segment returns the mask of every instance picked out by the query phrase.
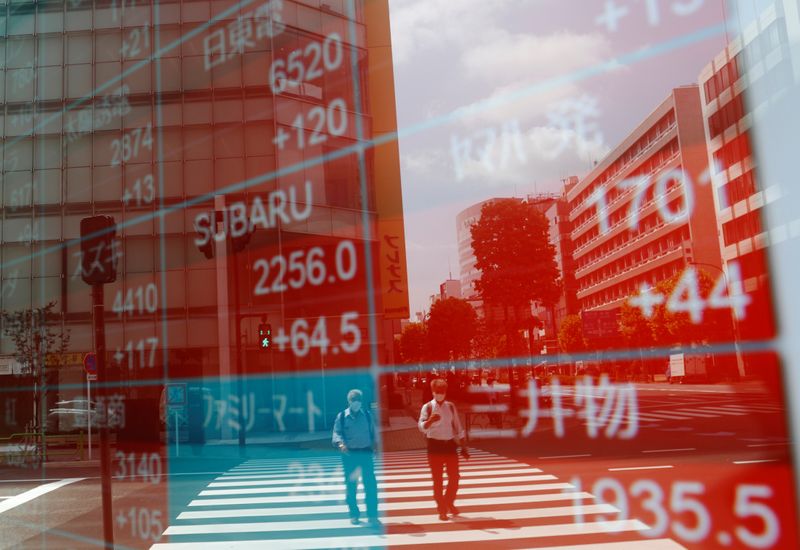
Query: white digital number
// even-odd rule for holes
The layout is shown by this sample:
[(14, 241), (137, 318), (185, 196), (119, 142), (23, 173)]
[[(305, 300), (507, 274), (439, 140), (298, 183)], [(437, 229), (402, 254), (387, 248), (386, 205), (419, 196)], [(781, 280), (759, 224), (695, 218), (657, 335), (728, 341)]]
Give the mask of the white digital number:
[[(361, 341), (361, 331), (354, 321), (358, 318), (358, 312), (347, 312), (342, 315), (341, 319), (340, 332), (342, 337), (341, 348), (347, 353), (354, 353), (359, 349)], [(349, 342), (344, 339), (347, 334), (352, 335), (352, 341)]]
[(649, 497), (642, 502), (642, 507), (653, 514), (654, 521), (651, 528), (642, 531), (646, 536), (655, 537), (661, 536), (666, 530), (669, 524), (669, 516), (663, 505), (664, 497), (663, 491), (657, 483), (651, 480), (638, 480), (630, 487), (630, 494), (634, 497), (638, 497), (645, 493), (649, 493)]
[[(155, 354), (158, 344), (158, 337), (149, 337), (135, 341), (128, 341), (123, 349), (118, 348), (114, 358), (121, 364), (127, 357), (127, 366), (129, 370), (134, 370), (137, 364), (140, 369), (153, 367), (155, 363)], [(138, 362), (135, 360), (138, 356)]]
[(133, 198), (136, 206), (140, 206), (152, 203), (155, 197), (154, 178), (152, 174), (148, 174), (142, 178), (137, 178), (131, 189), (131, 190), (126, 189), (123, 195), (123, 203), (127, 206)]
[[(625, 489), (620, 482), (615, 479), (609, 478), (601, 478), (595, 482), (592, 489), (592, 493), (597, 496), (597, 503), (606, 503), (611, 504), (619, 510), (619, 514), (616, 520), (624, 520), (628, 518), (629, 508)], [(604, 495), (608, 491), (614, 494), (614, 501), (605, 500)], [(598, 516), (596, 521), (604, 521), (605, 516)]]
[(688, 313), (693, 323), (701, 323), (705, 307), (705, 303), (700, 295), (699, 283), (696, 270), (690, 265), (685, 271), (671, 294), (666, 304), (667, 310), (674, 313), (683, 312)]
[(149, 122), (145, 128), (136, 128), (124, 133), (122, 137), (118, 139), (114, 139), (111, 144), (113, 153), (112, 155), (111, 166), (118, 166), (131, 160), (137, 157), (141, 148), (152, 150), (153, 143), (152, 134), (152, 128)]
[(128, 511), (127, 518), (124, 516), (116, 518), (119, 524), (125, 519), (130, 523), (131, 536), (144, 540), (157, 540), (164, 531), (161, 510), (153, 510), (143, 507), (131, 507)]
[[(320, 247), (313, 247), (307, 250), (297, 250), (290, 253), (288, 259), (281, 255), (275, 256), (270, 259), (260, 258), (256, 260), (253, 265), (254, 270), (261, 273), (253, 291), (256, 296), (282, 292), (288, 289), (300, 289), (308, 284), (312, 286), (319, 286), (327, 282), (333, 283), (339, 280), (348, 281), (354, 279), (357, 269), (356, 247), (351, 240), (343, 240), (336, 246), (333, 270), (329, 270), (325, 262), (325, 250)], [(271, 270), (275, 273), (271, 285), (269, 279)]]
[(289, 54), (286, 60), (280, 59), (275, 59), (270, 68), (269, 77), (270, 85), (274, 94), (279, 94), (285, 91), (290, 82), (295, 85), (305, 82), (309, 82), (323, 76), (324, 72), (337, 69), (342, 64), (343, 52), (341, 38), (338, 33), (330, 33), (322, 44), (315, 42), (310, 43), (303, 49), (296, 49)]
[[(673, 169), (661, 175), (656, 183), (655, 194), (659, 212), (661, 217), (667, 224), (679, 222), (688, 218), (694, 206), (694, 193), (690, 178), (684, 171), (677, 169)], [(672, 181), (677, 181), (682, 188), (683, 208), (676, 211), (671, 210), (667, 201), (667, 195), (670, 190), (668, 184)]]
[(128, 289), (123, 300), (123, 290), (117, 292), (112, 309), (120, 318), (125, 314), (132, 315), (136, 314), (155, 313), (157, 309), (157, 289), (155, 283), (150, 283), (145, 286), (134, 289)]
[(708, 303), (709, 307), (717, 309), (733, 309), (735, 317), (740, 320), (744, 318), (747, 305), (751, 303), (751, 297), (745, 292), (741, 277), (741, 271), (738, 262), (729, 262), (727, 265), (727, 276), (721, 276), (713, 288), (708, 298)]
[(756, 517), (760, 519), (764, 526), (762, 532), (755, 533), (742, 526), (738, 526), (735, 530), (736, 535), (743, 543), (752, 548), (769, 548), (776, 544), (780, 535), (780, 522), (774, 511), (766, 504), (752, 501), (757, 498), (768, 500), (772, 498), (773, 494), (771, 487), (764, 485), (758, 485), (742, 484), (737, 487), (734, 505), (734, 512), (737, 517), (742, 518)]
[(129, 34), (127, 39), (123, 41), (120, 51), (120, 55), (122, 59), (132, 58), (141, 54), (143, 50), (149, 49), (150, 43), (149, 45), (150, 39), (149, 22), (146, 22), (142, 27), (133, 29)]
[(119, 480), (134, 480), (138, 477), (143, 481), (148, 481), (153, 484), (160, 483), (163, 470), (161, 456), (157, 453), (142, 453), (137, 460), (137, 452), (127, 453), (118, 450), (115, 455), (118, 462), (118, 467), (115, 473), (115, 478)]
[[(338, 98), (331, 101), (327, 109), (320, 106), (315, 106), (310, 109), (307, 114), (298, 114), (292, 124), (297, 140), (297, 146), (300, 150), (305, 147), (307, 142), (311, 146), (321, 144), (328, 140), (328, 135), (335, 136), (343, 136), (347, 128), (347, 113), (345, 100)], [(306, 123), (312, 127), (306, 143)]]
[(675, 535), (689, 542), (700, 542), (708, 536), (711, 528), (711, 518), (707, 509), (703, 503), (690, 495), (704, 495), (704, 487), (702, 483), (696, 482), (675, 482), (672, 487), (670, 502), (670, 507), (673, 513), (680, 514), (685, 512), (693, 514), (696, 518), (694, 527), (688, 527), (683, 523), (676, 520), (672, 522), (672, 529)]

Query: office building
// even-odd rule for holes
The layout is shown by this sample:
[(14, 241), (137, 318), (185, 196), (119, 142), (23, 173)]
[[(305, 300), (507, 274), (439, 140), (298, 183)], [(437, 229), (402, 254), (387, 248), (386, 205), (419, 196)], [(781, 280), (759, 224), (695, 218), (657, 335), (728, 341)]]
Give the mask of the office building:
[(785, 228), (770, 232), (763, 215), (764, 205), (782, 198), (787, 190), (778, 181), (767, 185), (758, 178), (758, 165), (751, 133), (759, 107), (754, 98), (780, 96), (792, 85), (793, 73), (788, 43), (789, 24), (785, 15), (785, 2), (769, 2), (761, 11), (740, 10), (737, 15), (742, 26), (739, 35), (702, 70), (699, 76), (709, 161), (714, 170), (712, 179), (721, 253), (728, 275), (737, 277), (749, 299), (746, 312), (737, 323), (738, 336), (742, 339), (774, 337), (775, 329), (769, 280), (767, 250), (772, 241), (779, 242), (786, 238)]
[[(207, 1), (163, 2), (51, 2), (3, 3), (4, 66), (3, 187), (0, 308), (4, 311), (25, 310), (55, 301), (54, 316), (46, 322), (55, 332), (70, 332), (69, 353), (43, 376), (50, 389), (45, 406), (84, 396), (83, 356), (94, 349), (90, 289), (80, 278), (79, 220), (97, 214), (111, 215), (118, 225), (118, 274), (115, 282), (104, 286), (109, 376), (125, 388), (129, 418), (137, 414), (142, 426), (158, 425), (160, 384), (138, 385), (142, 381), (186, 379), (203, 386), (207, 437), (218, 437), (234, 421), (214, 416), (217, 401), (233, 406), (219, 380), (284, 372), (312, 374), (391, 361), (392, 335), (409, 315), (398, 150), (394, 139), (364, 152), (358, 144), (397, 131), (387, 1), (259, 1), (242, 4)], [(298, 347), (297, 330), (313, 330), (324, 316), (330, 339), (351, 335), (346, 343), (330, 349)], [(277, 423), (267, 414), (248, 428), (255, 430), (307, 431), (313, 422), (302, 415)], [(268, 409), (277, 394), (306, 396), (299, 378), (258, 397)], [(331, 417), (322, 404), (343, 390), (328, 379), (320, 390), (317, 430)], [(226, 243), (242, 222), (255, 230), (243, 250), (235, 254)], [(269, 353), (258, 347), (257, 329), (266, 322), (275, 336)], [(30, 406), (21, 406), (17, 425), (4, 428), (17, 433), (30, 419)], [(288, 56), (304, 65), (304, 76), (285, 75)], [(0, 342), (0, 356), (16, 353), (7, 335)], [(3, 387), (30, 383), (4, 375), (0, 377)]]
[(707, 185), (708, 173), (704, 126), (698, 86), (677, 87), (589, 173), (566, 192), (569, 205), (578, 304), (581, 310), (614, 309), (639, 290), (641, 283), (652, 285), (683, 271), (689, 263), (703, 263), (718, 268), (721, 264), (711, 186)]

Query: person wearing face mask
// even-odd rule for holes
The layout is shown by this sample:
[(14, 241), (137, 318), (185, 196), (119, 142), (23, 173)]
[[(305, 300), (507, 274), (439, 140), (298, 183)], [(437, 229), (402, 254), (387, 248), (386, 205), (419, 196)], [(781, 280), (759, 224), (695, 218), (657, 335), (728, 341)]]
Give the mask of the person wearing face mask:
[(367, 515), (370, 526), (378, 528), (381, 524), (378, 518), (378, 509), (377, 486), (374, 469), (373, 451), (375, 444), (375, 428), (369, 411), (363, 407), (363, 396), (360, 390), (352, 388), (347, 395), (348, 407), (337, 415), (333, 428), (332, 443), (341, 453), (345, 480), (346, 498), (351, 524), (360, 525), (360, 511), (357, 504), (356, 495), (359, 476), (364, 486)]
[[(433, 399), (422, 406), (418, 424), (427, 439), (427, 455), (432, 477), (434, 498), (436, 502), (440, 520), (447, 521), (448, 513), (457, 516), (459, 512), (455, 505), (460, 476), (459, 471), (459, 461), (457, 451), (460, 445), (463, 457), (468, 459), (469, 455), (464, 442), (464, 432), (455, 405), (451, 402), (445, 400), (447, 385), (446, 380), (436, 379), (431, 382)], [(443, 488), (443, 471), (446, 467), (448, 480), (446, 492)]]

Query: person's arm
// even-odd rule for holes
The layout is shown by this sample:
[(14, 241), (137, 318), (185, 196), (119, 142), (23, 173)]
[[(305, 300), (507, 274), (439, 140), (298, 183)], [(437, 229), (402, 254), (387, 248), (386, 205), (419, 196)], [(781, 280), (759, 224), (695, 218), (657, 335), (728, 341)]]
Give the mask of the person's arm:
[(340, 412), (337, 416), (334, 423), (332, 438), (332, 444), (336, 447), (342, 452), (346, 452), (347, 448), (344, 442), (343, 435), (343, 414)]
[(454, 404), (450, 401), (451, 408), (451, 412), (453, 416), (453, 425), (455, 438), (458, 445), (463, 446), (465, 445), (465, 431), (462, 426), (458, 412)]
[(433, 408), (430, 404), (430, 402), (428, 402), (423, 405), (418, 423), (418, 426), (421, 432), (425, 433), (426, 435), (432, 424), (436, 422), (440, 419), (440, 415), (438, 413), (430, 414)]

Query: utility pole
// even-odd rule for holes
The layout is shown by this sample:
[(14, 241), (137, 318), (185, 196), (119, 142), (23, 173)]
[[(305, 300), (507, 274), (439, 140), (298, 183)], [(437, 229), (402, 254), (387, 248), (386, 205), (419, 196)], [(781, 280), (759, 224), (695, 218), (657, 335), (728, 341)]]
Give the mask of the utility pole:
[[(82, 279), (92, 287), (92, 305), (95, 341), (95, 349), (97, 360), (97, 394), (99, 403), (106, 403), (107, 385), (104, 314), (104, 300), (103, 285), (116, 281), (116, 249), (115, 245), (116, 227), (114, 219), (109, 216), (95, 216), (87, 218), (83, 218), (80, 223), (81, 245), (81, 269)], [(102, 512), (104, 544), (106, 548), (114, 548), (111, 479), (111, 462), (108, 425), (107, 408), (105, 413), (95, 416), (102, 420), (99, 426), (101, 478)]]

